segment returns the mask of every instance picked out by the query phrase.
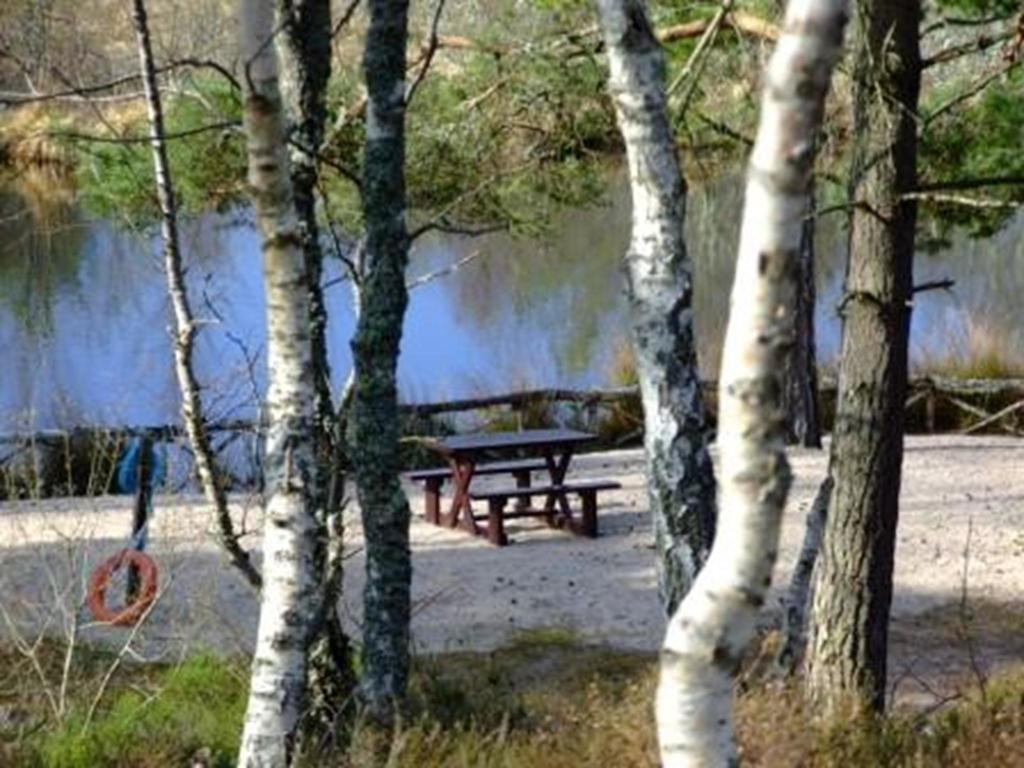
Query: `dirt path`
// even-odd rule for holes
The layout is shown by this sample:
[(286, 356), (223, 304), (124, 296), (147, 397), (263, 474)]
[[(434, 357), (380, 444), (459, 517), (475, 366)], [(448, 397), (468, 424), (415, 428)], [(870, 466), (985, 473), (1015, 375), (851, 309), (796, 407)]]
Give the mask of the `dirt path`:
[[(422, 495), (410, 485), (414, 514), (414, 641), (417, 652), (496, 648), (522, 629), (553, 626), (573, 628), (582, 639), (623, 647), (654, 650), (663, 630), (656, 593), (640, 451), (630, 450), (577, 457), (573, 475), (617, 479), (624, 489), (604, 495), (600, 511), (601, 537), (595, 541), (579, 539), (529, 521), (508, 526), (513, 545), (502, 549), (421, 522)], [(967, 634), (983, 664), (1008, 661), (1024, 654), (1021, 628), (1009, 620), (1018, 601), (1024, 600), (1024, 441), (1009, 438), (909, 437), (898, 542), (893, 634), (893, 676), (908, 696), (925, 690), (913, 679), (932, 680), (970, 673)], [(5, 614), (28, 633), (43, 625), (51, 633), (87, 617), (78, 609), (85, 572), (102, 556), (122, 546), (130, 519), (130, 498), (103, 498), (0, 504), (0, 596)], [(199, 646), (241, 652), (252, 646), (258, 609), (252, 592), (222, 560), (207, 534), (203, 508), (195, 498), (158, 497), (150, 545), (165, 577), (165, 593), (136, 641), (145, 656), (173, 656)], [(784, 585), (801, 539), (805, 512), (825, 471), (825, 452), (796, 450), (791, 453), (795, 481), (784, 522), (776, 583)], [(346, 614), (354, 629), (359, 623), (359, 594), (363, 577), (359, 526), (355, 519), (348, 526), (354, 551), (346, 577)], [(248, 545), (258, 547), (259, 512), (252, 500), (233, 498), (235, 512), (252, 531)], [(86, 625), (81, 636), (117, 642), (126, 632)], [(968, 613), (960, 612), (966, 561)], [(970, 525), (970, 553), (963, 557)], [(4, 620), (0, 634), (13, 631)]]

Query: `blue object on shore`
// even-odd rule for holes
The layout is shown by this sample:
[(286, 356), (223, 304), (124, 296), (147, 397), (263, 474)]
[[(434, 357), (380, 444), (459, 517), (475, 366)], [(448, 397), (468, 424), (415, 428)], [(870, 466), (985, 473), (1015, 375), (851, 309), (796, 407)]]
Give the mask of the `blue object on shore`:
[[(129, 441), (126, 451), (119, 461), (117, 471), (117, 486), (121, 493), (135, 493), (137, 489), (139, 466), (142, 456), (143, 439), (139, 437), (134, 437)], [(148, 492), (152, 492), (153, 488), (162, 484), (166, 476), (166, 452), (163, 446), (158, 450), (151, 442), (149, 460), (150, 467)]]

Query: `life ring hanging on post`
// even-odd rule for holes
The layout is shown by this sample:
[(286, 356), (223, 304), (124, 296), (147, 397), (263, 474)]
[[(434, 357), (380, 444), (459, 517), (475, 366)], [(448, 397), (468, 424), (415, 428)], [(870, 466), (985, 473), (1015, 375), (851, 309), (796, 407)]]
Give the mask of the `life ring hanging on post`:
[[(87, 594), (87, 605), (96, 621), (119, 626), (130, 626), (136, 624), (154, 601), (157, 593), (157, 568), (152, 559), (143, 552), (133, 549), (123, 549), (99, 565), (90, 576)], [(139, 575), (139, 585), (133, 601), (119, 610), (113, 610), (106, 605), (106, 590), (114, 573), (124, 566), (135, 567)]]

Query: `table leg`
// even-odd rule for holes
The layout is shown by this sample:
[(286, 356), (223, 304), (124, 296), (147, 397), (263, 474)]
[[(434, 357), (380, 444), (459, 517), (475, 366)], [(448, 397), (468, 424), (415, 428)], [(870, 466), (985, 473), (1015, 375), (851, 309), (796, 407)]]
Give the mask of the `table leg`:
[(453, 496), (449, 510), (442, 518), (442, 525), (453, 528), (459, 525), (470, 533), (478, 534), (479, 530), (474, 519), (469, 494), (469, 487), (474, 473), (474, 461), (467, 459), (451, 459)]
[(436, 525), (440, 525), (440, 494), (442, 482), (442, 478), (428, 478), (425, 482), (424, 496), (425, 500), (425, 517), (426, 521)]
[[(552, 450), (546, 450), (544, 456), (552, 485), (561, 485), (566, 474), (572, 455), (571, 448), (566, 448), (562, 454), (556, 459)], [(558, 523), (555, 518), (555, 503), (559, 505), (561, 515), (567, 525), (572, 519), (572, 515), (566, 493), (556, 493), (547, 495), (544, 508), (545, 518), (549, 526), (555, 527)]]
[[(528, 470), (514, 472), (516, 487), (522, 489), (529, 489), (531, 486), (531, 472)], [(530, 498), (528, 495), (516, 497), (515, 506), (516, 511), (523, 511), (528, 509), (530, 505)]]

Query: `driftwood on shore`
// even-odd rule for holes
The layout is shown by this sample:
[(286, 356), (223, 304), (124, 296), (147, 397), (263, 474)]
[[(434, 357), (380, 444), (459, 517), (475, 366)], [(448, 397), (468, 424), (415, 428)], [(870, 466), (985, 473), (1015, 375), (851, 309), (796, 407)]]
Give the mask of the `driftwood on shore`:
[[(1024, 379), (963, 379), (943, 377), (919, 377), (909, 381), (907, 410), (918, 408), (924, 413), (910, 420), (910, 426), (920, 431), (951, 431), (970, 434), (987, 428), (1024, 437), (1024, 426), (1018, 423), (1024, 415)], [(399, 407), (405, 415), (420, 418), (502, 408), (518, 411), (534, 406), (568, 404), (587, 407), (614, 406), (636, 401), (640, 394), (636, 386), (599, 389), (536, 389), (440, 402), (404, 404)], [(0, 435), (0, 445), (57, 444), (75, 437), (101, 436), (106, 439), (124, 439), (132, 437), (148, 437), (155, 440), (173, 441), (185, 434), (179, 425), (141, 425), (118, 427), (83, 426), (65, 430), (53, 429)], [(255, 421), (241, 419), (209, 423), (208, 428), (211, 433), (254, 432), (258, 425)], [(836, 395), (835, 378), (822, 377), (818, 395), (826, 407), (826, 412), (831, 411)], [(705, 399), (713, 414), (717, 382), (708, 381), (703, 384)], [(970, 423), (951, 428), (949, 414), (956, 412), (971, 418)]]

